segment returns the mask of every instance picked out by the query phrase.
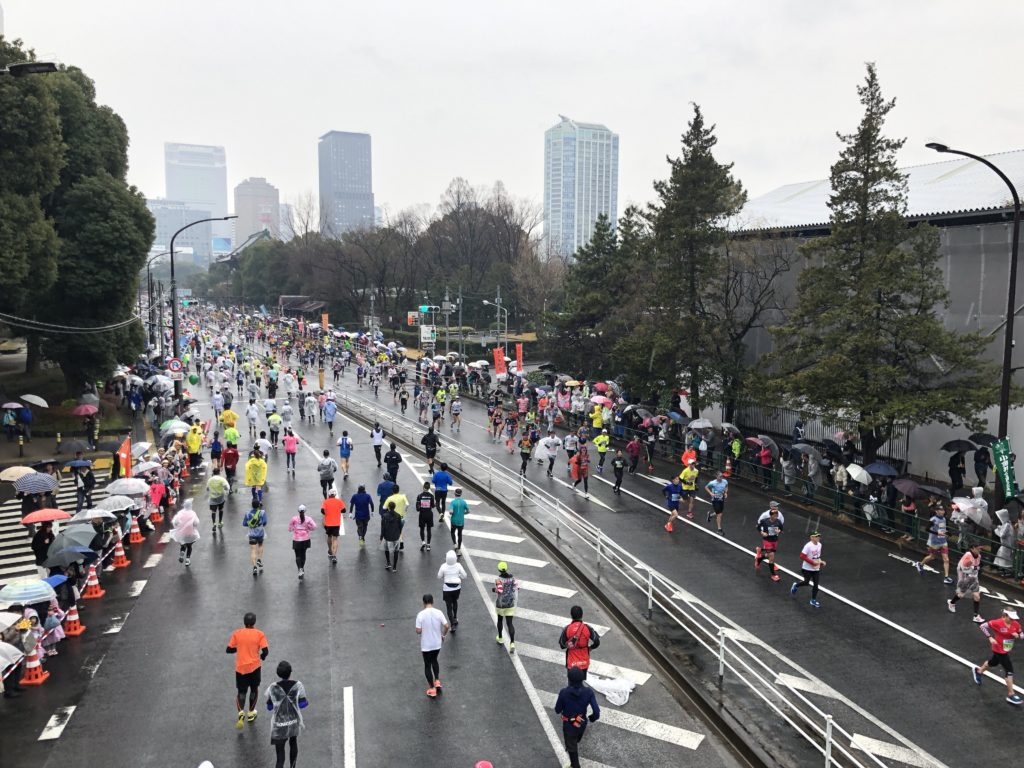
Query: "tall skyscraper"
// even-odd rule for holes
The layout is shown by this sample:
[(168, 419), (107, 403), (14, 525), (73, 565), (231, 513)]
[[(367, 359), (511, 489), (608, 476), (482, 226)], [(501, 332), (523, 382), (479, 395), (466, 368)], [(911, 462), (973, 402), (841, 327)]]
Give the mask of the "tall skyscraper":
[(368, 228), (374, 226), (374, 198), (372, 188), (371, 139), (370, 134), (331, 131), (320, 137), (318, 149), (319, 169), (319, 196), (321, 227), (324, 231), (334, 235), (339, 235), (349, 230), (363, 227)]
[(234, 188), (234, 212), (238, 218), (234, 221), (235, 229), (235, 245), (241, 245), (250, 235), (267, 229), (274, 238), (280, 235), (280, 208), (279, 191), (263, 177), (245, 179)]
[(617, 220), (617, 204), (619, 137), (603, 125), (577, 122), (560, 115), (561, 122), (545, 132), (544, 177), (544, 229), (549, 253), (569, 256), (591, 239), (596, 221), (600, 214), (605, 214), (614, 226)]
[[(155, 220), (155, 235), (153, 249), (155, 253), (169, 250), (171, 238), (177, 231), (190, 222), (211, 217), (211, 211), (207, 208), (180, 201), (161, 199), (147, 199), (146, 203)], [(202, 267), (209, 267), (212, 254), (212, 238), (211, 223), (207, 222), (187, 229), (175, 239), (176, 259), (188, 258), (184, 256), (191, 249), (192, 259), (195, 264)]]
[[(192, 206), (210, 211), (212, 217), (222, 217), (228, 214), (226, 155), (223, 147), (191, 144), (165, 143), (166, 198), (184, 202)], [(213, 222), (212, 231), (217, 236), (230, 237), (232, 228), (229, 222)]]

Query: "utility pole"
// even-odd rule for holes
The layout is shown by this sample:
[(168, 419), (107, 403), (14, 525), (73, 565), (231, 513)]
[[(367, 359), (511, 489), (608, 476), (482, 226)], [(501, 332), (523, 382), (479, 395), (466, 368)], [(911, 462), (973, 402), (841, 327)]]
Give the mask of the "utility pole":
[(446, 356), (450, 353), (450, 347), (449, 336), (450, 334), (449, 319), (452, 307), (450, 300), (450, 296), (448, 287), (446, 284), (444, 299), (442, 305), (442, 310), (445, 320), (445, 348)]
[(459, 323), (459, 346), (460, 360), (465, 362), (464, 342), (462, 306), (462, 286), (459, 284), (457, 303), (458, 301)]
[(157, 288), (158, 320), (158, 328), (161, 353), (161, 357), (166, 357), (166, 342), (164, 330), (163, 311), (163, 292), (162, 281), (158, 281)]
[(507, 341), (508, 333), (507, 320), (505, 327), (505, 336), (504, 343), (502, 342), (501, 329), (501, 316), (502, 306), (500, 283), (497, 287), (496, 303), (497, 325), (497, 329), (498, 345), (502, 347), (503, 351), (503, 355), (507, 355)]
[(370, 331), (371, 339), (376, 340), (375, 330), (373, 326), (375, 319), (375, 296), (373, 292), (371, 292), (370, 297)]

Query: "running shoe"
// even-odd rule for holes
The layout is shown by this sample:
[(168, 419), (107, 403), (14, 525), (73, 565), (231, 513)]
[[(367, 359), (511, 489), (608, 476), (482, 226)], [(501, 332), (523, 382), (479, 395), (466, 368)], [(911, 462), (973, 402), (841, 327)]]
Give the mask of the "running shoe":
[(669, 522), (665, 524), (664, 529), (668, 532), (673, 532), (673, 526), (671, 522)]
[(258, 570), (256, 566), (253, 566), (252, 570), (252, 574), (254, 577), (258, 576)]
[(919, 574), (923, 574), (924, 572), (924, 568), (922, 563), (918, 562), (916, 564), (915, 562), (915, 567)]
[[(361, 548), (365, 547), (365, 540), (363, 539), (359, 539), (359, 547)], [(332, 558), (332, 564), (336, 563), (336, 559)]]
[(689, 519), (693, 519), (693, 517), (694, 517), (692, 512), (688, 512), (685, 516)]
[(1006, 698), (1006, 701), (1012, 705), (1019, 706), (1024, 703), (1024, 699), (1018, 694), (1014, 693)]
[(180, 554), (179, 555), (178, 562), (180, 563), (184, 562), (184, 554), (182, 553)]
[(972, 667), (972, 677), (976, 685), (982, 685), (982, 677), (977, 667)]
[(510, 655), (515, 653), (515, 644), (516, 643), (512, 642), (509, 645), (509, 651)]
[(431, 546), (428, 542), (428, 544), (426, 544), (426, 551), (431, 551)]
[(442, 687), (442, 683), (439, 679), (435, 679), (434, 682), (434, 687), (438, 689), (438, 693)]
[(237, 715), (236, 728), (240, 730), (244, 727), (245, 712), (240, 710)]
[(798, 587), (798, 583), (794, 582), (791, 587), (790, 590), (790, 594), (794, 596), (796, 595)]
[(714, 515), (713, 511), (709, 511), (706, 516), (706, 522), (710, 523)]
[(186, 567), (190, 566), (190, 558), (185, 557), (184, 564)]
[(257, 710), (253, 710), (248, 712), (247, 718), (246, 718), (249, 723), (255, 723), (257, 716)]
[(952, 613), (956, 613), (956, 608), (951, 599), (947, 599), (946, 603), (947, 603), (948, 610)]
[(420, 550), (421, 552), (425, 551), (426, 547), (427, 546), (425, 542), (423, 543), (421, 543)]
[(754, 557), (755, 561), (754, 566), (756, 571), (760, 571), (762, 547), (757, 546), (755, 550), (755, 555)]
[(979, 615), (975, 614), (972, 619), (973, 622), (977, 624), (981, 624), (985, 623), (985, 619)]
[(951, 577), (947, 576), (943, 578), (943, 583), (947, 585), (950, 585), (954, 583), (954, 579)]
[(503, 639), (500, 635), (496, 637), (496, 642), (499, 644), (503, 644)]
[(257, 559), (256, 566), (260, 569), (258, 570), (263, 570), (263, 564), (261, 559)]
[(426, 694), (427, 696), (432, 698), (436, 698), (438, 692), (437, 692), (436, 688), (432, 687), (431, 687), (426, 690)]
[(304, 577), (304, 569), (299, 569), (298, 572), (298, 579), (303, 581)]
[(813, 599), (809, 601), (810, 605), (815, 608), (820, 608), (820, 603), (816, 600)]

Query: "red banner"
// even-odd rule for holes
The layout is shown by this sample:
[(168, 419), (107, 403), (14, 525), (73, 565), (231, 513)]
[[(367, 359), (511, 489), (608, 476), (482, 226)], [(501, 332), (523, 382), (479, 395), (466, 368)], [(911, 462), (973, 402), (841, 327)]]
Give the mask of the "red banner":
[(495, 347), (493, 351), (495, 370), (495, 375), (501, 375), (506, 373), (506, 368), (503, 350), (501, 347)]
[(321, 318), (321, 322), (322, 330), (326, 332), (328, 331), (329, 321), (329, 317), (328, 313), (322, 313)]
[(523, 370), (523, 343), (516, 343), (515, 347), (516, 353), (516, 358), (517, 372), (522, 374)]

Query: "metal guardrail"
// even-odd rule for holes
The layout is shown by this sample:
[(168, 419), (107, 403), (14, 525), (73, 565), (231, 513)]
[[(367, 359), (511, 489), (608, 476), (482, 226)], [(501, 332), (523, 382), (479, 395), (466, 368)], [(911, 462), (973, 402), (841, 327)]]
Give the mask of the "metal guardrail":
[[(840, 766), (847, 768), (888, 767), (877, 756), (853, 746), (853, 734), (796, 688), (784, 682), (786, 672), (795, 672), (827, 689), (827, 685), (812, 678), (807, 671), (774, 651), (772, 657), (788, 665), (788, 670), (775, 669), (750, 649), (764, 644), (750, 633), (610, 538), (604, 531), (568, 507), (545, 489), (447, 435), (443, 439), (441, 452), (458, 457), (457, 471), (468, 475), (467, 468), (481, 472), (476, 482), (485, 482), (493, 493), (498, 485), (524, 499), (528, 496), (543, 502), (545, 511), (556, 525), (556, 537), (569, 533), (595, 553), (597, 578), (601, 581), (603, 569), (609, 568), (623, 577), (638, 591), (645, 602), (648, 619), (658, 609), (718, 660), (718, 681), (720, 688), (726, 677), (741, 684), (821, 754), (825, 768)], [(398, 438), (405, 434), (415, 446), (427, 428), (422, 424), (341, 392), (336, 395), (355, 413), (384, 425), (390, 424), (390, 432)], [(452, 459), (446, 458), (450, 468), (456, 468)]]

